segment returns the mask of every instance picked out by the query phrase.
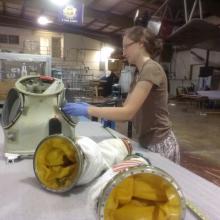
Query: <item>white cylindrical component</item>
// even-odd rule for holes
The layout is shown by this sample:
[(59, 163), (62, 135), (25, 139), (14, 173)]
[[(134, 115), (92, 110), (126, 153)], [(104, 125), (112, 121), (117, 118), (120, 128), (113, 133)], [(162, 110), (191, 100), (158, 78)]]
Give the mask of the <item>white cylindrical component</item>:
[(77, 140), (77, 143), (80, 147), (85, 156), (86, 160), (84, 161), (83, 170), (78, 182), (77, 185), (85, 184), (88, 183), (98, 176), (105, 170), (112, 166), (114, 164), (122, 161), (129, 153), (124, 142), (120, 139), (108, 139), (104, 140), (98, 144), (89, 138), (87, 137), (82, 137)]
[(78, 137), (77, 142), (71, 139), (62, 135), (51, 135), (42, 140), (39, 144), (34, 155), (34, 171), (37, 178), (41, 185), (46, 189), (53, 192), (62, 193), (70, 190), (76, 185), (81, 185), (89, 183), (110, 167), (117, 161), (118, 162), (122, 161), (129, 153), (125, 144), (119, 139), (108, 139), (98, 144), (89, 138), (87, 137)]
[(81, 149), (84, 154), (85, 158), (83, 165), (83, 169), (80, 177), (77, 183), (77, 185), (80, 185), (88, 183), (94, 179), (96, 177), (102, 172), (108, 168), (108, 166), (100, 150), (99, 145), (89, 138), (87, 137), (82, 137), (77, 140), (78, 147), (79, 145)]
[(52, 135), (43, 139), (38, 145), (34, 154), (33, 166), (35, 175), (40, 184), (46, 189), (50, 191), (57, 192), (65, 192), (71, 189), (77, 182), (82, 172), (83, 168), (84, 160), (84, 156), (79, 146), (73, 142), (73, 140), (69, 138), (62, 135)]
[[(108, 183), (116, 176), (120, 173), (120, 171), (116, 171), (115, 172), (114, 167), (110, 167), (96, 182), (91, 189), (90, 199), (89, 199), (88, 203), (92, 205), (93, 210), (97, 211), (96, 209), (99, 198), (100, 197), (102, 192)], [(143, 158), (137, 158), (139, 159), (134, 158), (130, 159), (134, 161), (134, 162), (133, 166), (145, 164), (147, 164), (147, 160), (146, 162)], [(115, 164), (115, 167), (120, 167), (122, 164), (122, 169), (125, 168), (122, 161), (122, 163)]]
[[(174, 219), (184, 219), (185, 213), (185, 200), (180, 188), (173, 178), (168, 174), (159, 168), (153, 167), (143, 158), (135, 156), (116, 165), (109, 169), (98, 179), (90, 190), (88, 201), (89, 206), (93, 209), (95, 218), (101, 220), (114, 220), (123, 219), (130, 220), (141, 219), (145, 220)], [(156, 219), (154, 213), (158, 214)]]
[[(62, 95), (64, 88), (64, 86), (61, 80), (53, 78), (44, 78), (41, 76), (26, 76), (17, 80), (14, 88), (9, 91), (6, 101), (5, 101), (2, 113), (2, 127), (4, 128), (5, 136), (5, 156), (12, 154), (27, 156), (33, 155), (39, 142), (50, 134), (60, 133), (74, 139), (75, 131), (75, 122), (62, 111), (59, 105), (63, 102), (59, 99), (65, 99)], [(51, 119), (57, 119), (57, 123), (56, 126), (51, 124)], [(47, 93), (43, 94), (46, 89)]]

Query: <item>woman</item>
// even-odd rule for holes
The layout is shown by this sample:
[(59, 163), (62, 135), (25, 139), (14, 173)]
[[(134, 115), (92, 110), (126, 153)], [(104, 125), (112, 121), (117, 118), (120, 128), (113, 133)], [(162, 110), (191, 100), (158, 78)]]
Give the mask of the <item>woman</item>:
[(143, 27), (139, 26), (134, 26), (126, 31), (123, 40), (123, 54), (130, 64), (136, 65), (138, 72), (131, 86), (131, 89), (122, 107), (100, 107), (90, 106), (85, 103), (67, 103), (63, 109), (67, 114), (78, 116), (82, 115), (86, 116), (88, 115), (115, 121), (131, 120), (137, 133), (138, 139), (142, 147), (146, 148), (151, 151), (159, 153), (163, 156), (179, 164), (180, 157), (179, 154), (179, 147), (171, 128), (171, 124), (168, 115), (168, 102), (167, 81), (165, 73), (160, 65), (152, 59), (157, 51), (159, 45), (154, 35), (150, 31)]

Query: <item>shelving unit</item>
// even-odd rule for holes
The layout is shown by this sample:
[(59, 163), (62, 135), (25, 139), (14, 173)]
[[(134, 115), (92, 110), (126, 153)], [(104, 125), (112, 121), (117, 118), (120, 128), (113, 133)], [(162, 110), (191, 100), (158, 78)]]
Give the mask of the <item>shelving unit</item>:
[(90, 98), (95, 96), (95, 90), (92, 84), (93, 79), (93, 75), (84, 73), (78, 70), (74, 71), (66, 71), (62, 73), (62, 78), (64, 85), (66, 89), (66, 98), (68, 101), (72, 101)]
[(51, 75), (51, 56), (47, 55), (22, 54), (20, 53), (7, 53), (1, 52), (0, 55), (0, 102), (4, 102), (5, 99), (9, 90), (13, 87), (16, 80), (22, 76), (22, 69), (25, 64), (26, 73), (24, 74), (31, 75), (36, 75), (40, 74), (47, 75)]

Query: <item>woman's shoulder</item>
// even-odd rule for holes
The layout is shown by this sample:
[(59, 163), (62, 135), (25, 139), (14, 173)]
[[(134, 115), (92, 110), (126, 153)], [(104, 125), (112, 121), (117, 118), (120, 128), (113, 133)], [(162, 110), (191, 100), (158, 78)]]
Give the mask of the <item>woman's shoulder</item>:
[(146, 63), (148, 64), (144, 67), (147, 69), (149, 69), (157, 71), (164, 73), (163, 67), (156, 61), (152, 59), (151, 59)]
[(158, 86), (165, 80), (165, 72), (163, 70), (162, 66), (160, 64), (153, 60), (148, 60), (150, 61), (144, 66), (143, 70), (140, 74), (139, 79), (139, 81), (150, 81), (154, 84)]
[(146, 63), (146, 64), (143, 69), (143, 71), (139, 74), (143, 76), (146, 75), (144, 76), (149, 75), (147, 76), (152, 75), (160, 77), (164, 77), (165, 73), (162, 66), (157, 62), (151, 59)]

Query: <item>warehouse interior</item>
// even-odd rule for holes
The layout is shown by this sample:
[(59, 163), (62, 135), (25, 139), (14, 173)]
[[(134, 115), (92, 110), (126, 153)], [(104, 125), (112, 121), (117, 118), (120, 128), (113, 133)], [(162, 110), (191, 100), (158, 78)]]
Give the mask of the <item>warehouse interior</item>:
[[(167, 77), (169, 98), (168, 105), (172, 126), (180, 147), (181, 160), (180, 165), (185, 168), (220, 187), (220, 164), (219, 160), (220, 150), (220, 19), (220, 1), (216, 0), (87, 0), (78, 1), (70, 0), (64, 5), (65, 1), (41, 0), (0, 0), (0, 115), (8, 94), (20, 77), (25, 76), (48, 75), (62, 80), (65, 88), (65, 99), (72, 102), (81, 101), (98, 106), (114, 106), (121, 105), (128, 92), (135, 70), (134, 66), (128, 64), (123, 56), (122, 40), (123, 34), (127, 28), (137, 25), (148, 27), (163, 41), (164, 45), (162, 52), (156, 59), (164, 69)], [(109, 122), (108, 126), (113, 129), (137, 142), (137, 138), (132, 130), (130, 122)], [(111, 85), (107, 87), (106, 79), (113, 72), (118, 80), (111, 79)], [(89, 118), (103, 123), (103, 119)], [(75, 9), (79, 11), (74, 18)]]
[[(59, 19), (59, 13), (58, 6), (48, 1), (21, 0), (17, 1), (10, 0), (8, 1), (0, 1), (1, 52), (16, 53), (48, 55), (52, 57), (51, 62), (51, 70), (55, 75), (62, 76), (66, 82), (66, 87), (73, 87), (88, 86), (88, 81), (91, 80), (96, 84), (98, 79), (109, 70), (107, 66), (112, 64), (112, 68), (117, 68), (116, 64), (120, 66), (120, 62), (114, 64), (112, 60), (122, 60), (121, 42), (123, 31), (127, 28), (133, 25), (135, 15), (138, 9), (140, 23), (146, 22), (150, 17), (162, 21), (160, 29), (160, 35), (166, 42), (160, 61), (168, 73), (169, 85), (170, 103), (175, 102), (177, 106), (178, 111), (185, 108), (187, 111), (180, 113), (191, 124), (190, 113), (197, 114), (196, 112), (203, 111), (198, 106), (202, 103), (198, 100), (194, 100), (183, 96), (197, 91), (198, 87), (199, 72), (201, 67), (209, 66), (213, 74), (210, 84), (212, 90), (220, 90), (219, 53), (220, 48), (218, 43), (220, 34), (219, 27), (220, 22), (219, 13), (219, 5), (218, 1), (194, 1), (165, 1), (161, 0), (143, 1), (103, 1), (99, 0), (95, 1), (83, 1), (84, 5), (84, 10), (83, 23), (75, 24), (62, 23)], [(218, 160), (215, 160), (212, 155), (219, 155), (211, 151), (212, 147), (218, 151), (219, 140), (214, 141), (214, 134), (204, 147), (208, 150), (202, 155), (198, 155), (198, 159), (204, 161), (203, 156), (208, 161), (216, 163), (216, 168), (213, 174), (207, 174), (207, 178), (212, 177), (218, 182), (219, 167)], [(211, 113), (198, 117), (199, 121), (208, 120), (204, 130), (209, 130), (213, 122), (218, 122), (218, 118), (219, 99), (210, 104), (202, 104), (206, 105), (204, 111), (210, 111)], [(3, 83), (2, 78), (1, 81), (1, 99), (4, 99), (6, 93), (13, 83), (13, 79)], [(47, 16), (51, 23), (40, 26), (36, 20), (42, 15)], [(102, 48), (108, 48), (107, 45), (112, 45), (115, 49), (110, 57), (102, 59), (106, 55)], [(182, 160), (183, 166), (189, 166), (194, 172), (200, 172), (194, 168), (193, 161), (187, 161), (183, 155)], [(76, 74), (77, 79), (72, 86), (70, 76), (73, 71), (83, 75), (81, 78)], [(96, 89), (91, 96), (101, 96), (101, 86), (95, 85)], [(89, 90), (80, 95), (87, 97), (92, 94)], [(194, 149), (189, 147), (188, 151), (193, 153)], [(203, 150), (199, 144), (197, 151)], [(186, 136), (191, 134), (186, 129)], [(176, 107), (170, 106), (172, 113), (174, 108)], [(176, 125), (174, 113), (174, 129)], [(193, 140), (191, 146), (197, 142)], [(33, 67), (33, 73), (37, 67)], [(199, 131), (195, 127), (194, 132)], [(208, 135), (202, 136), (208, 139)], [(16, 72), (16, 65), (13, 70)], [(13, 66), (12, 62), (9, 67)], [(177, 129), (181, 129), (180, 125)]]

